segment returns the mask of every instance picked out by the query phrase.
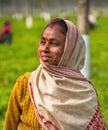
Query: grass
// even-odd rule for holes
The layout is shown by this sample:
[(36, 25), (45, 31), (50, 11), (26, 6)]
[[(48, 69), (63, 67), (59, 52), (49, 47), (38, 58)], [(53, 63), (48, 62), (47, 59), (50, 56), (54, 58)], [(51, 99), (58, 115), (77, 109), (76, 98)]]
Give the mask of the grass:
[(91, 37), (90, 35), (91, 39), (91, 79), (94, 84), (96, 89), (98, 93), (99, 101), (101, 108), (104, 119), (108, 129), (108, 115), (107, 117), (108, 113), (108, 90), (107, 85), (108, 87), (108, 80), (107, 82), (108, 76), (108, 65), (107, 61), (108, 57), (108, 51), (107, 53), (108, 47), (107, 43), (108, 39), (108, 28), (107, 23), (108, 17), (100, 17), (98, 21), (98, 28), (95, 30), (91, 31)]
[[(12, 28), (13, 36), (13, 41), (11, 45), (3, 44), (5, 45), (0, 45), (0, 51), (1, 49), (0, 56), (0, 100), (1, 98), (0, 105), (0, 130), (2, 130), (4, 120), (10, 93), (14, 85), (17, 78), (22, 74), (23, 74), (28, 71), (32, 71), (32, 70), (36, 69), (39, 64), (39, 62), (37, 54), (37, 50), (39, 39), (39, 38), (46, 23), (43, 19), (36, 17), (35, 16), (33, 27), (29, 29), (26, 28), (25, 23), (25, 18), (24, 18), (20, 21), (19, 21), (15, 19), (8, 18), (11, 22), (12, 22), (13, 30)], [(90, 33), (90, 38), (91, 66), (91, 79), (98, 93), (99, 101), (101, 108), (104, 120), (108, 128), (108, 93), (107, 95), (108, 90), (107, 85), (108, 87), (108, 80), (107, 82), (108, 76), (108, 65), (107, 61), (108, 57), (108, 52), (107, 54), (108, 47), (107, 43), (108, 39), (108, 24), (107, 26), (108, 17), (101, 16), (98, 21), (98, 26), (95, 30), (91, 30)], [(0, 25), (4, 24), (3, 23), (7, 18), (2, 18), (1, 17)], [(71, 20), (76, 22), (75, 18)]]

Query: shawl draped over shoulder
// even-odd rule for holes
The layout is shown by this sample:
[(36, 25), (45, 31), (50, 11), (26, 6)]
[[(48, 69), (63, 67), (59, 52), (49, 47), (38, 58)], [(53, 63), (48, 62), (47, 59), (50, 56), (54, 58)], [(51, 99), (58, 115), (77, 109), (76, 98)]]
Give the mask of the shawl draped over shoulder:
[(38, 70), (33, 71), (30, 77), (28, 84), (32, 102), (33, 102), (36, 113), (36, 115), (39, 121), (42, 126), (43, 130), (105, 130), (105, 128), (99, 108), (96, 91), (95, 90), (90, 81), (86, 79), (80, 71), (84, 65), (85, 55), (85, 44), (83, 39), (80, 33), (77, 28), (73, 23), (68, 20), (63, 20), (67, 23), (68, 31), (66, 37), (64, 52), (58, 65), (57, 66), (51, 65), (46, 67), (41, 65), (36, 69)]

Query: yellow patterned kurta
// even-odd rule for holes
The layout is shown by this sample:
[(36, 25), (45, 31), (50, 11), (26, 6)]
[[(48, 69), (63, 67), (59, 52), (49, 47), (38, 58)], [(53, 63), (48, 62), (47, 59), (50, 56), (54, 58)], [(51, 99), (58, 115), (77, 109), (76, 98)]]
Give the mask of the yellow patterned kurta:
[(2, 130), (42, 130), (42, 129), (36, 117), (36, 116), (35, 112), (34, 107), (31, 101), (28, 89), (28, 79), (30, 75), (30, 73), (27, 73), (23, 75), (24, 76), (19, 77), (12, 91), (9, 102), (7, 111), (5, 120), (4, 125), (4, 129)]

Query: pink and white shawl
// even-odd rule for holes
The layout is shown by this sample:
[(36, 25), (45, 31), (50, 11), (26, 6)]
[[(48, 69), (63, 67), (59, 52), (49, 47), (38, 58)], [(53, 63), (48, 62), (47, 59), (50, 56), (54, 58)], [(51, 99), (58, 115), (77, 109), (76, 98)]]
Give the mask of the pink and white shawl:
[(106, 130), (103, 122), (101, 114), (99, 109), (96, 92), (91, 83), (82, 75), (80, 71), (82, 68), (84, 63), (85, 53), (85, 45), (80, 33), (74, 24), (67, 20), (65, 20), (66, 23), (68, 27), (68, 31), (67, 33), (64, 52), (58, 65), (59, 66), (52, 66), (52, 65), (47, 67), (40, 65), (36, 71), (33, 71), (28, 82), (31, 99), (33, 102), (36, 111), (36, 115), (39, 121), (42, 126), (43, 130)]

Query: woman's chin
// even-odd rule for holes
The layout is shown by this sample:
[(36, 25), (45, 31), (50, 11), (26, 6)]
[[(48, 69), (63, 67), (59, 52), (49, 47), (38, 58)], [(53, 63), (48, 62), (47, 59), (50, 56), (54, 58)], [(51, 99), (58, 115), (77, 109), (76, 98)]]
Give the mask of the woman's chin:
[(44, 67), (46, 67), (50, 65), (50, 63), (46, 62), (41, 62), (41, 65)]

